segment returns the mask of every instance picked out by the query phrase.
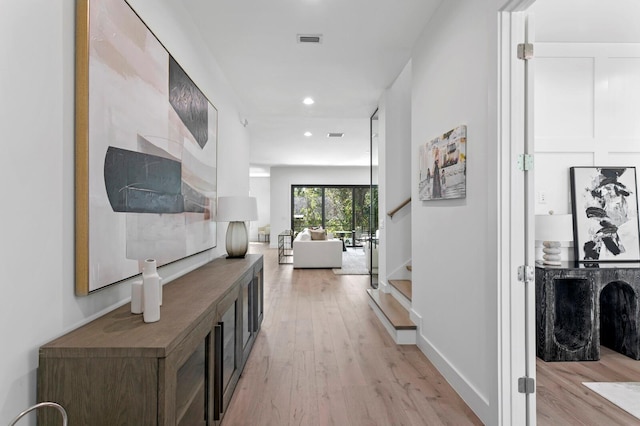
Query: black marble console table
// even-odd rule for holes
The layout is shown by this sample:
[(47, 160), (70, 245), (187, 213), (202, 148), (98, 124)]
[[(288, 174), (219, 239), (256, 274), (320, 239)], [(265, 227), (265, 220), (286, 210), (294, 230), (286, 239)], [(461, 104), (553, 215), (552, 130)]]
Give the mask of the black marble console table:
[(579, 264), (571, 261), (559, 266), (536, 265), (536, 342), (537, 356), (546, 361), (580, 361), (600, 359), (600, 344), (637, 360), (640, 360), (640, 263), (605, 263)]

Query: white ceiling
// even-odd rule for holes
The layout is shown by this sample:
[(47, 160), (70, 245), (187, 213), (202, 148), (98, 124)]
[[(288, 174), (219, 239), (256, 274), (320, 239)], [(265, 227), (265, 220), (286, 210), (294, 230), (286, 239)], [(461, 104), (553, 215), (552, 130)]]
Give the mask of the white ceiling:
[[(216, 59), (242, 102), (251, 137), (250, 158), (252, 173), (276, 165), (369, 165), (369, 117), (375, 110), (381, 94), (394, 80), (408, 62), (414, 44), (440, 0), (184, 0), (183, 4), (193, 18)], [(322, 34), (322, 44), (314, 45), (297, 43), (297, 34)], [(327, 139), (327, 132), (345, 132), (342, 139)], [(317, 102), (310, 106), (302, 105), (302, 99), (311, 96)], [(302, 135), (308, 130), (313, 134), (310, 138)]]

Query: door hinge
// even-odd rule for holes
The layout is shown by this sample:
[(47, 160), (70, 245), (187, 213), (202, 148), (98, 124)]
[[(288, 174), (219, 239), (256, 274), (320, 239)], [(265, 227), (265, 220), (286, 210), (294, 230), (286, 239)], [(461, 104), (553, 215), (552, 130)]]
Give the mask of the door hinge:
[(520, 377), (518, 380), (518, 391), (519, 393), (528, 394), (533, 394), (535, 391), (535, 381), (533, 378), (525, 377)]
[(533, 282), (535, 278), (535, 271), (533, 267), (525, 265), (522, 265), (518, 267), (518, 281), (521, 282)]
[(528, 171), (533, 170), (534, 164), (534, 158), (532, 155), (526, 154), (519, 154), (518, 156), (517, 165), (519, 170), (522, 171)]
[(528, 60), (534, 57), (534, 49), (533, 44), (529, 43), (522, 43), (517, 45), (517, 53), (518, 59), (524, 60)]

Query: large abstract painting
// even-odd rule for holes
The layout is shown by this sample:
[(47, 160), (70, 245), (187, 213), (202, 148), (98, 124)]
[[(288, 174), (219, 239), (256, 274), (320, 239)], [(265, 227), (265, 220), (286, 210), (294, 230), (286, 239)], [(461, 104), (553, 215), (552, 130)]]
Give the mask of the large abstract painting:
[(461, 125), (420, 146), (419, 159), (420, 176), (419, 181), (419, 198), (423, 201), (462, 198), (466, 198), (466, 150), (467, 130), (465, 125)]
[(152, 257), (161, 265), (216, 247), (216, 223), (213, 217), (217, 192), (217, 110), (182, 68), (124, 0), (78, 0), (77, 4), (76, 115), (76, 294), (84, 295), (141, 273), (144, 260)]
[(574, 240), (576, 260), (583, 262), (622, 261), (640, 261), (640, 252), (636, 172), (635, 167), (571, 167), (570, 171), (574, 228)]

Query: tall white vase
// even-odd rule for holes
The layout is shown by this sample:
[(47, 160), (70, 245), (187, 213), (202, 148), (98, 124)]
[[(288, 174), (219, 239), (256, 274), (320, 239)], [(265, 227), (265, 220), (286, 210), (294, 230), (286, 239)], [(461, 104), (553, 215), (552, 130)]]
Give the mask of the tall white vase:
[(143, 320), (147, 323), (160, 321), (160, 279), (157, 270), (155, 259), (147, 259), (144, 263), (142, 276), (143, 280)]

